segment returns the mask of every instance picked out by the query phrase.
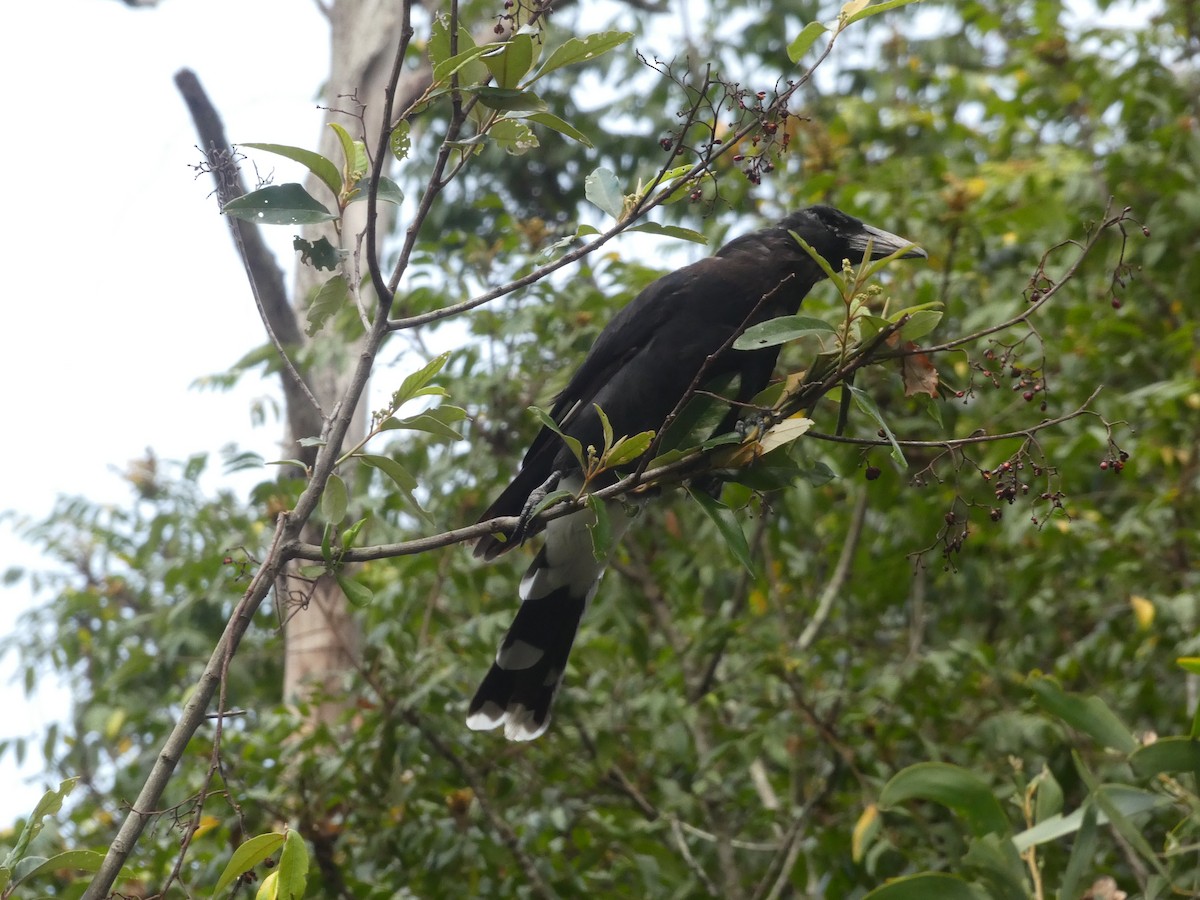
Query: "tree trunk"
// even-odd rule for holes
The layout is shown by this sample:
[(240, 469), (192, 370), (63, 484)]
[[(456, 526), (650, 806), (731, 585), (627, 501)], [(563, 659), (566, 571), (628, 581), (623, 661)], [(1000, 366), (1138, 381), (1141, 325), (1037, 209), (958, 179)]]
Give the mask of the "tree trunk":
[[(284, 701), (290, 703), (317, 697), (312, 709), (313, 723), (333, 724), (346, 709), (345, 677), (358, 663), (361, 638), (345, 597), (332, 577), (324, 576), (313, 584), (297, 578), (293, 571), (281, 596), (307, 599), (298, 611), (286, 603)], [(338, 0), (327, 8), (331, 29), (331, 69), (324, 96), (325, 123), (338, 122), (373, 151), (381, 123), (383, 91), (399, 38), (401, 5), (390, 0)], [(318, 356), (327, 362), (305, 373), (310, 386), (326, 416), (344, 394), (359, 346), (342, 344), (336, 336), (317, 336), (329, 343)], [(331, 224), (305, 227), (303, 236), (313, 242), (322, 237), (353, 254), (359, 234), (366, 230), (366, 202), (353, 204), (346, 210), (340, 238)], [(297, 269), (293, 290), (295, 314), (301, 320), (309, 302), (330, 274), (306, 265)], [(319, 435), (321, 423), (301, 410), (293, 410), (289, 399), (289, 446), (300, 459), (309, 459), (296, 442), (303, 437)], [(323, 127), (317, 152), (339, 162), (342, 152), (334, 129)], [(361, 403), (348, 438), (352, 443), (365, 434), (367, 410)], [(310, 522), (303, 539), (320, 544), (322, 522)], [(324, 189), (311, 174), (307, 186), (318, 197)], [(387, 234), (387, 221), (379, 222), (378, 234)], [(361, 111), (362, 123), (353, 117)]]

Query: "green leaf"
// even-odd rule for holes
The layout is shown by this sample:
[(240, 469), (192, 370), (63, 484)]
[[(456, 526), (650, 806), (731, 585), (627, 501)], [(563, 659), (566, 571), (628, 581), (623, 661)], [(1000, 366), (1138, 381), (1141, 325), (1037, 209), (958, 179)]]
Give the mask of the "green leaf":
[(214, 895), (234, 882), (237, 878), (268, 858), (284, 844), (285, 838), (281, 833), (268, 833), (255, 836), (242, 843), (234, 853), (213, 889)]
[(911, 314), (911, 319), (900, 329), (900, 336), (905, 340), (914, 341), (933, 331), (941, 321), (943, 315), (942, 311), (922, 310)]
[(809, 22), (789, 45), (787, 49), (788, 57), (792, 63), (798, 63), (815, 41), (828, 31), (826, 26), (818, 22)]
[(606, 465), (613, 468), (626, 464), (640, 457), (647, 451), (655, 436), (655, 432), (647, 431), (631, 436), (626, 436), (619, 439), (612, 445), (612, 449), (605, 456)]
[(338, 168), (332, 161), (321, 155), (307, 149), (271, 143), (245, 143), (238, 146), (261, 150), (285, 157), (303, 165), (331, 190), (335, 197), (340, 195), (342, 187), (342, 176)]
[(306, 323), (305, 333), (310, 337), (316, 335), (331, 318), (335, 316), (346, 302), (349, 295), (349, 287), (344, 275), (338, 274), (327, 280), (316, 293), (306, 312)]
[(614, 218), (619, 219), (623, 211), (624, 199), (617, 177), (612, 171), (604, 167), (599, 167), (587, 176), (585, 180), (585, 195), (587, 200)]
[[(1065, 899), (1079, 897), (1081, 882), (1095, 865), (1095, 856), (1099, 819), (1095, 805), (1089, 800), (1079, 812), (1079, 821), (1076, 827), (1079, 833), (1074, 841), (1068, 862), (1061, 879), (1058, 896)], [(1018, 844), (1018, 850), (1023, 849)]]
[(886, 0), (873, 6), (867, 5), (858, 0), (851, 3), (847, 3), (843, 10), (845, 12), (855, 7), (854, 11), (848, 13), (841, 27), (847, 26), (856, 22), (890, 10), (908, 5), (917, 0)]
[(586, 461), (581, 443), (578, 439), (565, 434), (551, 416), (543, 410), (532, 405), (529, 409), (541, 423), (545, 427), (560, 437), (568, 447), (581, 467), (586, 465)]
[(593, 59), (630, 40), (633, 36), (632, 32), (609, 31), (594, 34), (581, 38), (571, 38), (554, 51), (531, 80), (531, 83), (560, 68)]
[(422, 390), (442, 370), (451, 353), (447, 351), (433, 358), (421, 368), (405, 377), (399, 389), (393, 393), (391, 400), (392, 409), (398, 409), (405, 403), (421, 395)]
[(42, 796), (24, 825), (13, 846), (2, 863), (5, 868), (12, 869), (25, 854), (31, 841), (42, 831), (45, 817), (57, 814), (61, 810), (64, 799), (71, 793), (78, 781), (77, 776), (61, 781), (58, 790), (47, 790)]
[[(433, 78), (435, 82), (443, 82), (475, 60), (492, 51), (493, 47), (486, 44), (482, 46), (473, 46), (435, 65), (433, 72)], [(474, 84), (478, 79), (459, 79), (468, 84)]]
[(277, 893), (278, 900), (300, 900), (305, 892), (307, 875), (309, 867), (309, 858), (306, 844), (298, 832), (289, 828), (277, 869), (278, 874)]
[(1169, 877), (1166, 869), (1145, 837), (1141, 828), (1135, 826), (1117, 805), (1116, 806), (1104, 791), (1098, 790), (1093, 793), (1092, 798), (1101, 812), (1106, 815), (1111, 825), (1138, 853), (1145, 861), (1158, 870), (1159, 874), (1165, 877)]
[(694, 230), (678, 226), (660, 224), (655, 222), (645, 222), (628, 229), (629, 231), (646, 233), (671, 237), (701, 244), (707, 244), (706, 236)]
[(606, 452), (612, 448), (615, 436), (610, 421), (602, 408), (597, 404), (593, 404), (602, 427), (603, 439), (603, 451)]
[(612, 548), (613, 538), (607, 503), (590, 493), (586, 499), (587, 505), (593, 514), (594, 520), (588, 527), (592, 544), (594, 558), (598, 561), (602, 562), (608, 558)]
[(537, 112), (545, 110), (546, 106), (545, 101), (529, 90), (508, 89), (489, 86), (481, 86), (472, 89), (472, 93), (478, 96), (481, 103), (489, 108), (499, 111), (532, 111)]
[(421, 431), (451, 441), (457, 441), (462, 440), (462, 435), (435, 416), (427, 413), (422, 413), (417, 415), (398, 420), (398, 428)]
[[(400, 205), (404, 199), (403, 191), (396, 182), (386, 176), (381, 176), (376, 196), (378, 201)], [(364, 177), (356, 186), (356, 191), (350, 202), (361, 202), (367, 199), (368, 180)]]
[(489, 77), (488, 68), (477, 58), (484, 53), (492, 51), (496, 46), (487, 44), (477, 48), (469, 30), (460, 24), (457, 41), (457, 57), (478, 50), (473, 57), (460, 66), (451, 63), (449, 23), (448, 16), (438, 15), (434, 20), (429, 43), (430, 58), (436, 72), (440, 70), (444, 73), (441, 77), (435, 76), (435, 81), (442, 81), (449, 78), (452, 73), (457, 71), (459, 84), (465, 86), (481, 83)]
[[(1023, 852), (1031, 846), (1046, 843), (1080, 830), (1088, 808), (1094, 806), (1090, 798), (1082, 807), (1067, 815), (1054, 815), (1032, 827), (1013, 836), (1012, 841), (1018, 852)], [(1172, 805), (1169, 797), (1121, 784), (1107, 784), (1099, 787), (1098, 791), (1103, 792), (1111, 805), (1125, 816), (1132, 816), (1158, 808)], [(1108, 815), (1099, 814), (1098, 824), (1108, 824)]]
[(964, 867), (976, 874), (975, 883), (985, 889), (989, 900), (1029, 900), (1025, 876), (1026, 866), (1010, 841), (1000, 835), (992, 833), (971, 840), (962, 860)]
[(29, 867), (18, 866), (14, 872), (14, 880), (19, 882), (39, 874), (64, 869), (93, 872), (97, 871), (103, 862), (104, 854), (88, 850), (69, 850), (47, 858), (26, 857), (21, 863), (34, 863)]
[(524, 117), (527, 121), (531, 121), (551, 129), (592, 149), (593, 144), (587, 136), (572, 125), (559, 117), (547, 112), (535, 112)]
[(873, 338), (891, 324), (884, 318), (868, 314), (860, 314), (855, 317), (855, 321), (858, 326), (860, 339), (865, 342)]
[(322, 539), (321, 544), (322, 558), (328, 567), (333, 564), (333, 547), (332, 543), (333, 537), (333, 528), (332, 524), (327, 522), (322, 531)]
[(1034, 816), (1036, 823), (1040, 823), (1061, 814), (1064, 798), (1063, 792), (1059, 784), (1048, 767), (1043, 766), (1042, 772), (1034, 779), (1036, 786)]
[(894, 879), (867, 894), (864, 900), (933, 900), (984, 900), (966, 881), (957, 876), (938, 873), (923, 873)]
[(351, 137), (348, 131), (336, 122), (330, 122), (329, 126), (337, 136), (337, 143), (342, 145), (342, 169), (346, 177), (346, 186), (352, 185), (361, 178), (363, 173), (367, 171), (367, 158), (366, 149), (362, 142)]
[(313, 242), (296, 235), (293, 240), (293, 248), (301, 254), (301, 261), (305, 264), (310, 265), (319, 270), (335, 271), (343, 259), (347, 254), (333, 245), (325, 236)]
[(397, 124), (389, 136), (389, 149), (396, 161), (402, 161), (407, 158), (411, 147), (410, 125), (407, 119)]
[(810, 245), (795, 231), (788, 232), (793, 238), (809, 256), (822, 270), (842, 295), (846, 295), (847, 287), (844, 279), (839, 270), (835, 270), (830, 263), (814, 248)]
[(689, 488), (688, 493), (700, 506), (705, 513), (713, 522), (724, 539), (727, 547), (753, 578), (757, 575), (749, 546), (741, 527), (731, 509), (705, 492)]
[(914, 799), (937, 802), (961, 815), (974, 835), (980, 836), (991, 833), (1008, 834), (1010, 826), (1002, 806), (986, 783), (973, 772), (958, 766), (937, 762), (927, 762), (910, 766), (893, 776), (884, 787), (879, 797), (879, 805), (883, 810)]
[(1027, 685), (1034, 694), (1039, 705), (1048, 712), (1062, 720), (1072, 727), (1089, 735), (1108, 747), (1127, 754), (1136, 750), (1139, 746), (1130, 731), (1099, 697), (1065, 692), (1053, 680), (1034, 672), (1027, 680)]
[(734, 350), (752, 350), (779, 345), (813, 334), (836, 334), (837, 330), (834, 326), (818, 318), (799, 315), (790, 315), (774, 318), (754, 325), (746, 329), (733, 344)]
[(353, 547), (361, 530), (367, 521), (367, 517), (363, 517), (354, 523), (341, 534), (341, 545), (345, 550)]
[(902, 467), (907, 468), (907, 461), (892, 431), (883, 418), (870, 395), (862, 390), (851, 385), (847, 385), (859, 409), (871, 417), (882, 429), (892, 446), (891, 457)]
[(1191, 772), (1200, 776), (1200, 741), (1187, 737), (1168, 737), (1158, 739), (1154, 743), (1141, 747), (1130, 756), (1129, 761), (1134, 773), (1140, 777), (1147, 778), (1166, 773)]
[(488, 136), (510, 155), (519, 156), (540, 146), (539, 141), (530, 128), (521, 121), (505, 118), (495, 123), (488, 132)]
[(253, 191), (227, 203), (222, 209), (223, 213), (258, 224), (273, 224), (294, 225), (315, 224), (336, 219), (336, 215), (309, 194), (299, 183), (290, 183), (282, 185), (273, 185)]
[(538, 503), (534, 507), (529, 514), (530, 521), (534, 519), (543, 511), (559, 503), (566, 501), (574, 500), (576, 495), (570, 491), (560, 489), (550, 492)]
[(400, 463), (388, 456), (364, 454), (357, 457), (366, 464), (381, 471), (399, 487), (405, 491), (413, 491), (417, 486), (418, 482)]
[(335, 579), (349, 602), (356, 607), (363, 608), (373, 603), (373, 594), (372, 590), (358, 581), (343, 574), (338, 574)]
[(328, 480), (321, 499), (321, 511), (323, 519), (328, 522), (334, 524), (340, 523), (348, 511), (348, 493), (345, 483), (341, 477), (336, 474), (331, 474)]
[(515, 88), (520, 81), (529, 71), (533, 64), (534, 54), (533, 37), (526, 33), (516, 33), (507, 41), (499, 45), (499, 49), (485, 54), (482, 59), (492, 74), (498, 86), (502, 88)]

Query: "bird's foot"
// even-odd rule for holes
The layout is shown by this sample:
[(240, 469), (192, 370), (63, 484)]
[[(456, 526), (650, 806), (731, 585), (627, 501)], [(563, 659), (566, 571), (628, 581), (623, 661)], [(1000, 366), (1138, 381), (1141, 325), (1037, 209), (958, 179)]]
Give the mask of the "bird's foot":
[(752, 440), (759, 440), (772, 427), (776, 424), (775, 416), (769, 411), (759, 411), (740, 419), (735, 423), (734, 432), (745, 442)]
[(510, 538), (512, 542), (519, 545), (530, 536), (533, 523), (540, 506), (550, 493), (555, 490), (565, 473), (560, 470), (554, 470), (543, 483), (532, 491), (523, 507), (518, 519), (518, 523)]

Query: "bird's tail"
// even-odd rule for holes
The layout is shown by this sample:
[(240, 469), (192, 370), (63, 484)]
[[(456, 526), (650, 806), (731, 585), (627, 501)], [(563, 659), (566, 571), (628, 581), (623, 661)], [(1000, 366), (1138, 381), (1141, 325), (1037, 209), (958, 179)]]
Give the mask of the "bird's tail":
[[(595, 517), (588, 509), (551, 521), (546, 528), (546, 540), (521, 581), (519, 592), (522, 604), (499, 649), (494, 662), (470, 703), (466, 725), (475, 731), (504, 726), (506, 738), (523, 742), (540, 736), (549, 725), (551, 706), (561, 682), (580, 621), (595, 592), (606, 563), (595, 558), (589, 529)], [(612, 517), (614, 542), (623, 530), (629, 519), (617, 509)]]

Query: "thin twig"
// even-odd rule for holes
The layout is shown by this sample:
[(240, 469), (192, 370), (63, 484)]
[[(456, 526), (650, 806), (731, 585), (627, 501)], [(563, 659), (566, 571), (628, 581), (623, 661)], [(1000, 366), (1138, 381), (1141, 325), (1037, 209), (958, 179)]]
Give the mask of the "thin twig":
[(863, 531), (868, 505), (868, 492), (864, 489), (859, 489), (852, 513), (851, 519), (839, 558), (831, 575), (822, 592), (812, 616), (795, 642), (795, 650), (801, 653), (808, 650), (815, 640), (817, 633), (824, 624), (832, 609), (833, 604), (843, 591), (851, 573), (853, 561)]

